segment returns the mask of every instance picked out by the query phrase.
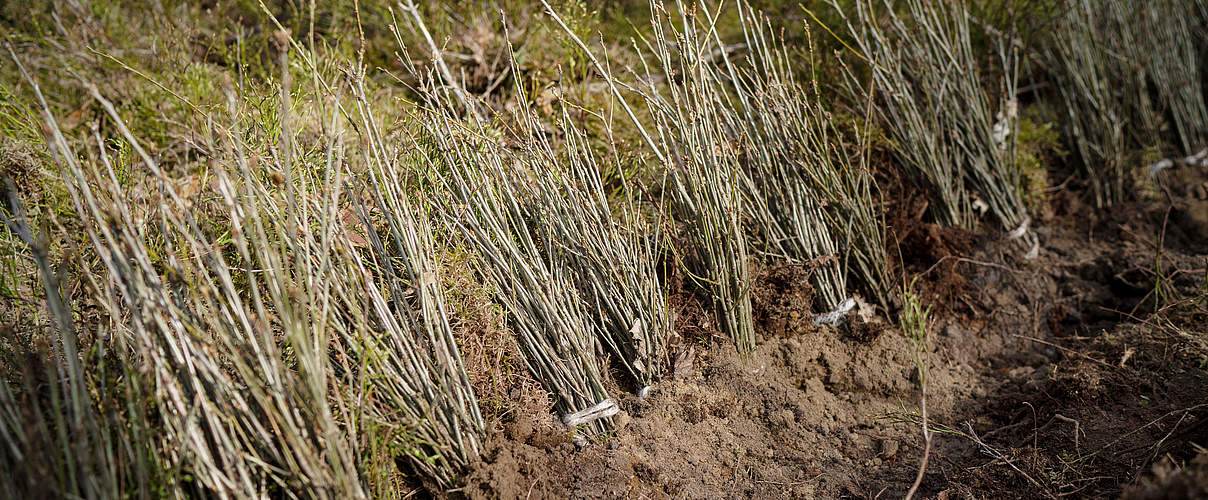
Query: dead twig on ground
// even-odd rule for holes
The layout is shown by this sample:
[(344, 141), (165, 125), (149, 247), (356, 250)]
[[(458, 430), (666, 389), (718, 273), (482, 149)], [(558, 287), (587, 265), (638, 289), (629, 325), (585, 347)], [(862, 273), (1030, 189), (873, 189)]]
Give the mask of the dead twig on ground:
[(1045, 495), (1051, 498), (1057, 497), (1046, 487), (1015, 465), (1012, 460), (1000, 451), (986, 443), (981, 439), (973, 429), (971, 423), (965, 422), (969, 433), (961, 433), (979, 446), (982, 452), (993, 458), (1006, 464), (1022, 476), (1030, 483), (1043, 491)]
[(1034, 337), (1023, 335), (1015, 334), (1012, 336), (1022, 339), (1038, 343), (1058, 349), (1065, 353), (1078, 356), (1086, 359), (1109, 368), (1115, 368), (1114, 366), (1106, 362), (1077, 351), (1040, 339)]

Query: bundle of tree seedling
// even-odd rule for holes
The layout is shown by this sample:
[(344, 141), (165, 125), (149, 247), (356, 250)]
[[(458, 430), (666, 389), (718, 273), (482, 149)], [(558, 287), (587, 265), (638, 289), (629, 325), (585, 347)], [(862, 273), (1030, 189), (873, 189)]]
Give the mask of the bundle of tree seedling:
[(1065, 133), (1080, 161), (1099, 206), (1105, 206), (1128, 198), (1130, 165), (1141, 163), (1136, 152), (1173, 149), (1189, 156), (1208, 145), (1208, 107), (1205, 103), (1200, 54), (1195, 45), (1196, 15), (1195, 5), (1177, 0), (1093, 2), (1078, 0), (1060, 11), (1050, 36), (1044, 42), (1043, 53), (1063, 117)]
[(164, 441), (155, 469), (187, 471), (197, 489), (219, 495), (255, 496), (270, 488), (295, 488), (318, 497), (361, 497), (365, 495), (356, 470), (353, 445), (335, 419), (328, 386), (331, 369), (326, 349), (335, 332), (331, 324), (335, 298), (328, 287), (311, 287), (308, 283), (327, 283), (321, 260), (320, 238), (332, 235), (299, 233), (314, 222), (309, 216), (325, 209), (291, 191), (281, 192), (251, 167), (238, 144), (224, 143), (233, 168), (213, 172), (225, 214), (229, 219), (229, 255), (221, 251), (228, 246), (209, 233), (166, 174), (129, 133), (117, 111), (101, 95), (94, 93), (142, 167), (152, 174), (145, 204), (117, 179), (117, 169), (98, 135), (93, 161), (79, 161), (76, 150), (59, 134), (47, 110), (53, 149), (90, 242), (108, 273), (91, 284), (108, 317), (112, 346), (137, 365), (155, 405), (156, 426), (140, 430), (148, 435), (129, 442)]
[(557, 254), (551, 234), (535, 230), (534, 225), (551, 214), (531, 190), (522, 157), (511, 153), (494, 135), (446, 110), (434, 110), (424, 118), (425, 132), (431, 139), (431, 166), (444, 174), (441, 209), (446, 222), (477, 255), (478, 270), (493, 289), (497, 300), (503, 307), (530, 372), (555, 396), (555, 407), (569, 426), (588, 423), (595, 432), (608, 430), (608, 419), (581, 412), (597, 407), (615, 414), (616, 408), (604, 386), (600, 359), (599, 326), (576, 282), (576, 274), (569, 261)]
[[(92, 87), (92, 95), (118, 136), (105, 139), (96, 128), (83, 142), (65, 138), (44, 99), (41, 103), (46, 138), (90, 248), (103, 268), (99, 278), (86, 273), (88, 290), (103, 313), (92, 349), (113, 354), (87, 357), (101, 366), (82, 366), (72, 316), (49, 270), (43, 277), (58, 323), (62, 393), (51, 394), (65, 417), (34, 426), (9, 387), (0, 387), (0, 433), (4, 462), (35, 477), (56, 473), (61, 494), (118, 498), (133, 488), (192, 491), (200, 495), (259, 497), (278, 490), (316, 498), (359, 498), (392, 495), (398, 487), (396, 459), (406, 459), (438, 485), (449, 487), (477, 453), (482, 423), (450, 329), (429, 228), (393, 159), (402, 156), (385, 148), (359, 80), (352, 87), (356, 112), (329, 98), (303, 119), (295, 114), (287, 73), (276, 96), (238, 96), (227, 87), (228, 115), (207, 115), (206, 149), (214, 161), (188, 183), (171, 177), (142, 146), (113, 105)], [(272, 137), (244, 128), (245, 106), (264, 106), (262, 116), (274, 116)], [(361, 156), (345, 156), (345, 116), (361, 120)], [(352, 168), (370, 172), (371, 198), (358, 200), (348, 194)], [(5, 217), (36, 253), (45, 253), (15, 207)], [(124, 379), (116, 389), (90, 401), (86, 387), (107, 387), (117, 376)], [(301, 125), (321, 131), (310, 148), (298, 144)], [(46, 486), (13, 484), (12, 494)], [(118, 359), (118, 373), (105, 373), (105, 365)], [(369, 238), (350, 238), (353, 230), (365, 231)], [(148, 177), (130, 177), (130, 171), (145, 171)]]
[(825, 309), (834, 309), (848, 297), (846, 276), (852, 273), (870, 294), (883, 302), (891, 285), (886, 266), (883, 220), (877, 209), (872, 176), (864, 163), (861, 145), (849, 143), (835, 127), (836, 118), (824, 106), (815, 80), (808, 87), (798, 83), (796, 74), (804, 66), (813, 75), (812, 61), (790, 59), (786, 45), (775, 35), (767, 21), (751, 8), (740, 8), (740, 22), (744, 34), (746, 55), (731, 57), (726, 50), (719, 53), (734, 103), (723, 112), (730, 135), (739, 138), (744, 150), (744, 171), (748, 188), (749, 210), (755, 233), (763, 235), (760, 245), (768, 253), (785, 256), (791, 262), (813, 266), (814, 280)]
[[(623, 198), (616, 213), (603, 185), (601, 167), (584, 134), (572, 122), (563, 104), (552, 134), (563, 139), (556, 145), (550, 140), (549, 128), (530, 106), (524, 87), (515, 86), (518, 104), (511, 116), (497, 118), (494, 129), (446, 72), (421, 75), (411, 66), (417, 79), (429, 83), (422, 92), (429, 108), (423, 114), (424, 138), (415, 145), (428, 144), (425, 166), (439, 177), (437, 192), (446, 222), (476, 254), (479, 272), (495, 291), (498, 302), (503, 305), (530, 371), (555, 397), (555, 406), (566, 426), (590, 428), (582, 436), (610, 429), (609, 417), (619, 411), (603, 385), (601, 345), (607, 346), (641, 389), (653, 384), (665, 371), (670, 320), (655, 266), (662, 246), (657, 223), (649, 225), (640, 217), (635, 197)], [(512, 72), (521, 72), (508, 44)]]
[(624, 192), (615, 210), (604, 187), (601, 175), (603, 168), (583, 131), (574, 125), (564, 102), (560, 102), (556, 124), (561, 143), (555, 146), (546, 134), (535, 133), (544, 127), (529, 107), (522, 107), (514, 120), (530, 140), (521, 144), (527, 170), (532, 172), (533, 193), (545, 212), (534, 221), (534, 229), (554, 245), (550, 250), (567, 261), (574, 273), (575, 281), (591, 309), (596, 312), (602, 340), (622, 363), (640, 387), (648, 387), (661, 377), (667, 366), (667, 343), (671, 327), (663, 290), (656, 269), (663, 247), (661, 228), (657, 220), (651, 223), (643, 219), (632, 192)]
[(362, 380), (380, 403), (366, 408), (380, 428), (390, 429), (391, 442), (404, 449), (415, 468), (438, 480), (442, 486), (452, 486), (456, 477), (478, 453), (483, 423), (446, 311), (444, 289), (426, 200), (416, 199), (420, 180), (414, 169), (413, 158), (397, 148), (388, 147), (365, 94), (363, 74), (353, 84), (364, 147), (360, 152), (368, 173), (363, 198), (358, 195), (354, 209), (367, 235), (366, 252), (351, 252), (350, 268), (345, 270), (351, 294), (363, 289), (365, 300), (357, 294), (348, 306), (358, 327), (377, 334), (368, 338), (349, 337), (345, 340), (361, 365), (353, 380)]
[(738, 12), (745, 43), (726, 44), (716, 30), (718, 7), (674, 5), (679, 20), (660, 2), (652, 3), (652, 37), (644, 42), (642, 74), (636, 75), (641, 83), (626, 85), (593, 60), (621, 101), (620, 87), (640, 95), (653, 124), (653, 133), (646, 133), (643, 123), (634, 120), (655, 157), (663, 161), (672, 179), (671, 197), (673, 212), (684, 225), (686, 240), (684, 265), (713, 302), (717, 321), (743, 352), (754, 346), (749, 297), (752, 278), (748, 254), (751, 248), (771, 262), (784, 261), (810, 267), (822, 310), (833, 309), (848, 299), (847, 274), (853, 271), (872, 294), (883, 300), (889, 282), (885, 266), (883, 228), (876, 211), (871, 176), (844, 146), (815, 90), (798, 85), (787, 50), (754, 11), (744, 7)]
[(853, 74), (846, 82), (856, 102), (872, 102), (906, 172), (931, 195), (933, 217), (942, 224), (975, 228), (980, 211), (992, 214), (1009, 238), (1021, 241), (1029, 257), (1038, 250), (1036, 236), (1028, 230), (1030, 221), (1020, 193), (1018, 167), (1015, 161), (1015, 137), (1018, 106), (1015, 96), (1019, 56), (1014, 40), (1001, 33), (987, 37), (998, 58), (993, 73), (998, 83), (996, 107), (991, 108), (991, 96), (983, 86), (985, 72), (974, 50), (970, 16), (965, 3), (909, 0), (900, 4), (900, 9), (887, 0), (858, 0), (846, 11), (833, 1), (832, 5), (845, 21), (855, 52), (869, 70), (868, 82)]

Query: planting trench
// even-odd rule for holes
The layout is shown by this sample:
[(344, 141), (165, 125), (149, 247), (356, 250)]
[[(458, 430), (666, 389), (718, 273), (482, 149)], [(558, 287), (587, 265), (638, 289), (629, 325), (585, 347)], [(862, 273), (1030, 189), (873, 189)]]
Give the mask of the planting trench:
[[(1203, 216), (1208, 200), (1198, 195), (1208, 177), (1185, 168), (1168, 173), (1189, 189), (1163, 201), (1120, 206), (1100, 215), (1067, 193), (1054, 200), (1060, 215), (1039, 225), (1046, 250), (1033, 263), (1017, 259), (1010, 243), (908, 220), (894, 221), (906, 270), (923, 273), (919, 285), (925, 300), (935, 300), (927, 389), (934, 443), (919, 498), (1087, 497), (1193, 498), (1208, 494), (1208, 371), (1208, 322), (1202, 305), (1191, 302), (1203, 284), (1208, 248)], [(642, 400), (623, 390), (616, 433), (580, 449), (547, 412), (509, 413), (490, 432), (485, 452), (459, 493), (472, 498), (707, 498), (902, 497), (915, 479), (924, 443), (916, 413), (921, 392), (907, 342), (898, 329), (883, 323), (848, 325), (837, 329), (813, 325), (808, 314), (809, 292), (798, 270), (765, 270), (754, 295), (762, 342), (751, 355), (741, 359), (732, 347), (707, 335), (708, 325), (689, 307), (681, 308), (672, 374)], [(1168, 298), (1154, 310), (1154, 288), (1165, 287)]]

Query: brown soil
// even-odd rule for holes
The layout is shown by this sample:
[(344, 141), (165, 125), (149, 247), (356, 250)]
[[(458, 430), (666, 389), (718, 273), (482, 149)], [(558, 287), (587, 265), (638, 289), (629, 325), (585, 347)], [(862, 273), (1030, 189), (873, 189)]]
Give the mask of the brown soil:
[[(1208, 493), (1208, 293), (1205, 285), (1208, 245), (1201, 219), (1208, 201), (1193, 188), (1179, 193), (1169, 190), (1157, 201), (1124, 205), (1092, 218), (1084, 208), (1038, 225), (1045, 252), (1034, 262), (1022, 261), (1011, 244), (915, 221), (896, 222), (902, 268), (922, 275), (918, 286), (937, 311), (928, 359), (927, 399), (934, 442), (919, 498), (1050, 498), (1055, 497), (1204, 498)], [(914, 480), (924, 447), (919, 419), (920, 384), (903, 334), (887, 324), (816, 328), (809, 320), (807, 275), (790, 267), (765, 270), (755, 295), (756, 318), (764, 338), (757, 350), (744, 358), (714, 335), (684, 335), (670, 376), (645, 399), (623, 395), (616, 433), (579, 449), (549, 414), (517, 413), (505, 416), (491, 433), (484, 455), (459, 493), (472, 498), (764, 498), (901, 498)], [(1205, 181), (1202, 170), (1190, 178), (1184, 168), (1170, 172), (1183, 186)], [(698, 311), (689, 327), (709, 331)]]

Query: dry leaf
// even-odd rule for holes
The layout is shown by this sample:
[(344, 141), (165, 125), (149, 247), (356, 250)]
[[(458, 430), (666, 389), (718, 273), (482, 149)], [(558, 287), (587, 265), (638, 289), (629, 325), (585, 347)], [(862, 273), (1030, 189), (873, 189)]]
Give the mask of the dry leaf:
[(361, 220), (351, 209), (344, 209), (341, 213), (342, 231), (345, 237), (352, 246), (356, 248), (369, 248), (370, 246), (368, 241), (362, 233), (358, 230), (361, 226)]
[(183, 199), (188, 199), (200, 192), (203, 184), (199, 175), (193, 174), (177, 180), (177, 194)]
[(60, 129), (64, 132), (68, 132), (79, 126), (86, 117), (88, 111), (86, 107), (75, 110), (69, 113), (59, 121)]
[(681, 351), (676, 357), (673, 364), (673, 379), (682, 379), (690, 377), (694, 374), (694, 368), (695, 350), (694, 346), (690, 346), (685, 350)]

